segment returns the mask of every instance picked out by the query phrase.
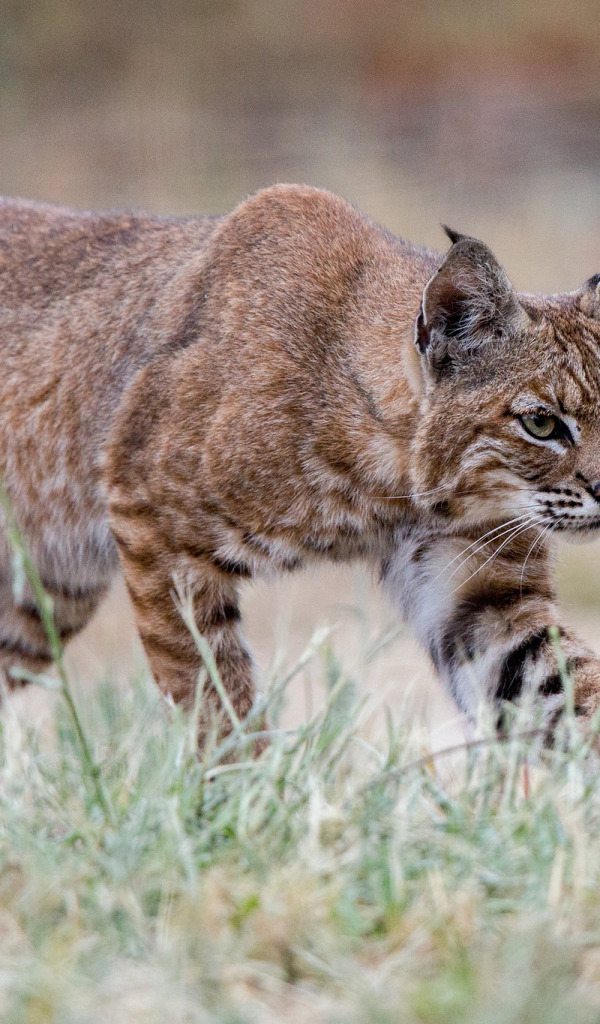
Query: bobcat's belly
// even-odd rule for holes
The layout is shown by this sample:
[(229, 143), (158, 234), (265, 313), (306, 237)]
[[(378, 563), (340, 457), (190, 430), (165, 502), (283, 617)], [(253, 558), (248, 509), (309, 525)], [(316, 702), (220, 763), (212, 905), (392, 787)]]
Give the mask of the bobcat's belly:
[[(118, 562), (116, 549), (103, 508), (56, 501), (56, 494), (46, 493), (45, 500), (23, 504), (23, 493), (13, 486), (7, 488), (18, 524), (45, 591), (52, 599), (54, 626), (63, 645), (85, 627), (107, 592)], [(53, 645), (46, 630), (34, 588), (26, 581), (15, 588), (15, 575), (12, 568), (12, 554), (7, 538), (3, 534), (0, 543), (0, 671), (9, 684), (13, 685), (20, 669), (37, 672), (53, 659)]]
[[(67, 593), (89, 593), (106, 588), (118, 565), (118, 553), (110, 530), (104, 498), (99, 485), (88, 478), (68, 478), (65, 474), (48, 472), (42, 477), (32, 474), (28, 479), (14, 472), (9, 463), (5, 473), (5, 486), (20, 530), (42, 581), (51, 593), (55, 590)], [(2, 537), (2, 562), (10, 561), (11, 555), (6, 539)]]
[(39, 541), (34, 547), (33, 555), (41, 578), (48, 588), (59, 587), (66, 592), (71, 591), (84, 593), (107, 587), (118, 566), (118, 558), (116, 546), (109, 528), (107, 519), (103, 518), (82, 522), (74, 527), (72, 523), (65, 524), (64, 528), (57, 530), (54, 523), (43, 529)]

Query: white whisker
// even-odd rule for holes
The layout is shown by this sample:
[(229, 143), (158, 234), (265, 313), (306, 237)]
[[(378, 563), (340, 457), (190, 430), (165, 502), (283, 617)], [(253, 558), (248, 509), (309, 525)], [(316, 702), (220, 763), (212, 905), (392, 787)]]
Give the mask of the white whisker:
[[(554, 524), (552, 521), (551, 523), (544, 525), (533, 542), (528, 551), (524, 560), (520, 576), (520, 590), (522, 591), (526, 566), (528, 560), (537, 545), (541, 544), (542, 540), (552, 531)], [(561, 517), (560, 521), (565, 517)]]
[[(461, 550), (441, 571), (431, 583), (435, 583), (459, 558), (461, 562), (456, 571), (469, 559), (475, 555), (480, 550), (495, 539), (499, 539), (506, 534), (503, 533), (508, 529), (510, 533), (510, 525), (525, 522), (532, 513), (528, 512), (520, 515), (513, 519), (500, 524), (483, 535)], [(455, 573), (448, 578), (451, 579)], [(473, 547), (477, 550), (472, 551)]]
[[(465, 580), (460, 583), (458, 587), (454, 589), (452, 593), (455, 593), (468, 583), (472, 579), (483, 569), (513, 540), (520, 534), (526, 532), (537, 519), (536, 515), (532, 517), (524, 523), (513, 528), (509, 535), (475, 571)], [(458, 572), (464, 563), (461, 563), (452, 575), (453, 576)]]
[(424, 497), (438, 492), (442, 490), (450, 490), (453, 486), (450, 484), (445, 484), (434, 488), (420, 492), (416, 491), (406, 494), (394, 495), (388, 496), (376, 495), (374, 496), (376, 500), (393, 500), (408, 499), (418, 497)]

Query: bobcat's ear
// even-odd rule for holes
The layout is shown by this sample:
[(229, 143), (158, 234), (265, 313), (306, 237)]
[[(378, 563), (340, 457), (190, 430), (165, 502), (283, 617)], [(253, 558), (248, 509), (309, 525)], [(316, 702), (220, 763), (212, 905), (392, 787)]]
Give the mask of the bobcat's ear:
[(600, 320), (600, 273), (587, 280), (584, 285), (576, 293), (580, 309), (589, 317)]
[(415, 344), (437, 378), (468, 360), (473, 351), (489, 340), (502, 338), (527, 325), (528, 318), (505, 272), (489, 248), (480, 241), (444, 228), (453, 243), (437, 271), (426, 285), (415, 325)]

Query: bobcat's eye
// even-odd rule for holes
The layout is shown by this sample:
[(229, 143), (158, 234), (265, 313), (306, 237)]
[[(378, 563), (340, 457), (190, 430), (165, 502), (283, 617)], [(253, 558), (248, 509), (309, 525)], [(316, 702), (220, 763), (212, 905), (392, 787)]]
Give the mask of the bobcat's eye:
[(540, 412), (527, 415), (523, 415), (519, 417), (520, 421), (527, 432), (536, 438), (544, 440), (550, 439), (558, 434), (557, 428), (560, 422), (556, 416), (546, 413)]

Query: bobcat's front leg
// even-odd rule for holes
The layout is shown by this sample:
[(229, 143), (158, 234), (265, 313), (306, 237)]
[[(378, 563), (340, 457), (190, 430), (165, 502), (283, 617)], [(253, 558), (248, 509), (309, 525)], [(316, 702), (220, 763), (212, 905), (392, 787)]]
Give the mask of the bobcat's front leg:
[[(236, 576), (201, 549), (187, 549), (165, 533), (161, 517), (150, 507), (121, 500), (111, 503), (111, 526), (118, 546), (126, 582), (134, 608), (139, 632), (155, 679), (163, 693), (189, 708), (193, 703), (202, 660), (196, 644), (182, 617), (176, 593), (176, 581), (181, 582), (184, 592), (189, 595), (197, 628), (212, 649), (221, 681), (238, 718), (243, 720), (252, 707), (254, 692), (252, 661), (241, 635)], [(206, 687), (207, 706), (203, 715), (202, 736), (211, 714), (217, 714), (222, 732), (229, 732), (230, 725), (217, 693), (208, 680)]]
[(600, 662), (580, 639), (562, 625), (552, 583), (550, 554), (546, 542), (539, 543), (539, 531), (529, 530), (512, 538), (500, 529), (485, 544), (466, 537), (403, 537), (383, 564), (383, 579), (433, 660), (434, 665), (461, 709), (474, 719), (482, 699), (496, 703), (516, 702), (528, 692), (537, 696), (542, 704), (544, 724), (551, 728), (564, 704), (564, 669), (556, 646), (560, 647), (568, 672), (574, 680), (575, 713), (591, 718), (600, 704)]

